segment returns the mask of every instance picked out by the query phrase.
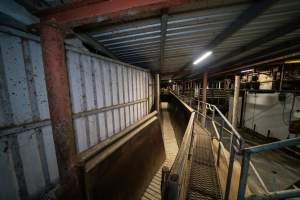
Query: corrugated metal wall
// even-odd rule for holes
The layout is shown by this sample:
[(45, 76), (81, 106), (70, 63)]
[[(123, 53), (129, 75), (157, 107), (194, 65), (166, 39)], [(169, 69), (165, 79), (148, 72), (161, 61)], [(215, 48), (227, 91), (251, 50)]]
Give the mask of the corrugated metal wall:
[[(49, 113), (41, 50), (39, 39), (30, 35), (14, 35), (0, 32), (0, 178), (0, 199), (36, 198), (59, 181), (58, 171)], [(139, 68), (76, 49), (68, 46), (66, 53), (75, 132), (78, 152), (80, 152), (116, 133), (144, 116), (149, 112), (149, 108), (153, 103), (153, 96), (152, 78), (149, 72)]]

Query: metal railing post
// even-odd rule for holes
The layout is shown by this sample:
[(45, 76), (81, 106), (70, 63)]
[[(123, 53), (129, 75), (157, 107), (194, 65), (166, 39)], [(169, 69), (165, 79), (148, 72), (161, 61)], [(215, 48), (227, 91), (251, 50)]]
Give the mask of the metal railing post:
[(179, 176), (176, 174), (171, 174), (169, 179), (168, 182), (165, 195), (164, 198), (164, 200), (177, 200), (178, 198), (178, 191), (179, 187), (178, 189), (179, 184), (178, 186)]
[(199, 120), (199, 112), (200, 102), (198, 98), (197, 111), (197, 120)]
[(217, 162), (217, 166), (219, 166), (220, 155), (221, 151), (221, 145), (223, 134), (224, 128), (224, 124), (225, 122), (223, 118), (222, 121), (220, 134), (220, 136), (218, 148)]
[(235, 136), (233, 135), (231, 135), (230, 150), (230, 157), (228, 165), (228, 171), (227, 175), (226, 186), (224, 200), (228, 200), (229, 198), (229, 197), (231, 186), (232, 175), (234, 163), (235, 151), (234, 146), (234, 142)]
[(167, 183), (170, 171), (168, 167), (164, 166), (162, 169), (162, 173), (161, 186), (161, 199), (164, 200), (166, 196), (166, 193)]
[(239, 200), (243, 200), (245, 199), (245, 195), (247, 182), (248, 174), (250, 159), (251, 154), (249, 152), (245, 151), (243, 151), (243, 153), (241, 169), (240, 177), (239, 186), (237, 199)]

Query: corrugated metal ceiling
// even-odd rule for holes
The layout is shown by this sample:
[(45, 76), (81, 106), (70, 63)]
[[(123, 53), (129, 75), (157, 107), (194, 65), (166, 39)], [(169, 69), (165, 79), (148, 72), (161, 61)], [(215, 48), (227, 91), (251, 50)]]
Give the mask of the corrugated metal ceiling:
[[(97, 24), (86, 28), (79, 29), (89, 35), (102, 45), (110, 52), (122, 61), (145, 68), (157, 69), (164, 74), (172, 74), (181, 70), (190, 62), (196, 58), (205, 50), (204, 48), (234, 22), (241, 14), (246, 12), (251, 5), (263, 1), (239, 0), (230, 0), (226, 1), (220, 0), (192, 0), (190, 3), (176, 8), (170, 8), (168, 16), (166, 36), (165, 40), (163, 66), (160, 66), (161, 44), (162, 35), (161, 28), (161, 17), (158, 12), (150, 13), (127, 20), (125, 19), (112, 25)], [(212, 68), (221, 67), (236, 60), (240, 60), (267, 48), (273, 47), (285, 41), (291, 40), (300, 36), (300, 31), (296, 30), (259, 45), (231, 58), (226, 58), (229, 53), (246, 46), (261, 37), (273, 31), (292, 20), (300, 16), (300, 0), (279, 0), (261, 14), (233, 34), (211, 50), (215, 53), (198, 66), (189, 68), (198, 72), (207, 67)], [(72, 0), (43, 0), (43, 5), (47, 5), (51, 7), (72, 2)], [(138, 17), (148, 17), (143, 20)]]
[[(166, 36), (164, 60), (164, 65), (160, 67), (161, 73), (174, 73), (183, 67), (186, 63), (190, 62), (198, 56), (209, 43), (249, 7), (252, 2), (244, 3), (242, 4), (236, 4), (206, 9), (202, 9), (180, 13), (172, 13), (168, 15), (167, 31)], [(161, 28), (161, 22), (160, 17), (153, 17), (153, 18), (109, 26), (98, 30), (92, 30), (87, 33), (108, 49), (112, 53), (120, 59), (125, 62), (147, 68), (156, 69), (160, 64)], [(214, 62), (233, 50), (246, 45), (299, 16), (300, 12), (300, 1), (294, 0), (280, 0), (256, 18), (236, 32), (230, 37), (213, 49), (214, 54), (197, 68), (209, 66), (219, 67)], [(275, 39), (245, 53), (235, 58), (243, 57), (280, 43), (300, 36), (300, 31), (294, 32)]]

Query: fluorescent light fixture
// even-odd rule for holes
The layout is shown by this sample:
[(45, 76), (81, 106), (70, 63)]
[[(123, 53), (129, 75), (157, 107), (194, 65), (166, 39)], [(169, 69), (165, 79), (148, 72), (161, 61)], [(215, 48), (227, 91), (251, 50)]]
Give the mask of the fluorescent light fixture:
[(244, 70), (240, 72), (242, 73), (252, 72), (254, 70), (252, 69), (247, 69), (249, 70)]
[(295, 59), (297, 60), (291, 60), (285, 61), (285, 64), (289, 64), (300, 63), (300, 59)]
[(202, 55), (196, 60), (192, 63), (195, 65), (196, 65), (205, 59), (212, 54), (212, 51), (208, 51)]

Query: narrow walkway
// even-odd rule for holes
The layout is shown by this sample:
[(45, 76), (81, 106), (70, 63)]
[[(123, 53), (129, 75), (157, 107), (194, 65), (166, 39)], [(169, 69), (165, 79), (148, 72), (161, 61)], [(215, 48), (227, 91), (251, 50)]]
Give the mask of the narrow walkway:
[(189, 185), (187, 193), (187, 199), (190, 200), (198, 199), (202, 200), (206, 199), (210, 200), (211, 199), (217, 200), (221, 199), (220, 185), (218, 181), (217, 172), (215, 167), (213, 154), (211, 144), (211, 140), (209, 135), (196, 123), (194, 125), (194, 133), (196, 136), (196, 144), (193, 152)]
[(167, 109), (168, 104), (163, 102), (161, 105), (161, 114), (162, 126), (163, 136), (166, 154), (166, 159), (165, 161), (157, 172), (155, 176), (153, 178), (150, 184), (146, 190), (142, 198), (140, 199), (145, 200), (160, 200), (161, 198), (160, 185), (161, 187), (161, 168), (164, 166), (171, 168), (172, 165), (174, 161), (178, 151), (178, 147), (177, 142), (175, 138), (175, 133), (172, 126), (168, 110)]

